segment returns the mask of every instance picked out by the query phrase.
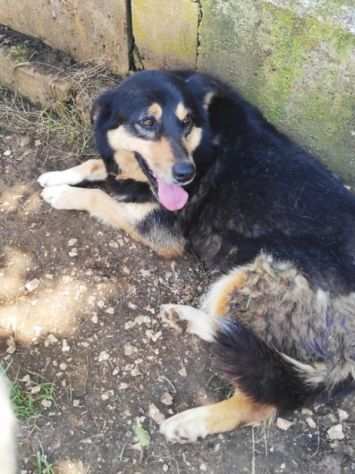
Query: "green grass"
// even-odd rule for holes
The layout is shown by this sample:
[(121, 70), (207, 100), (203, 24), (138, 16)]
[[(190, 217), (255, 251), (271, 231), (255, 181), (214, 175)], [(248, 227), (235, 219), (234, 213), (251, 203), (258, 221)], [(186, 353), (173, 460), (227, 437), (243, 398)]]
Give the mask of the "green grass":
[(17, 382), (14, 382), (11, 388), (11, 398), (16, 415), (20, 419), (28, 419), (39, 415), (43, 408), (42, 401), (48, 401), (55, 402), (55, 386), (50, 383), (42, 383), (38, 385), (38, 390), (36, 393), (32, 393)]
[(47, 457), (48, 456), (44, 454), (43, 450), (37, 452), (36, 457), (36, 461), (35, 474), (54, 474), (54, 468), (53, 464), (49, 463)]

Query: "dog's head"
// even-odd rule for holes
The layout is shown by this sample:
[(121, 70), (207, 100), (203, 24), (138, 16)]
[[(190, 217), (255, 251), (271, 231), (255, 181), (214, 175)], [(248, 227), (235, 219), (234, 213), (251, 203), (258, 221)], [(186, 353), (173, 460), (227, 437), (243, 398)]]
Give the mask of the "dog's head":
[(204, 123), (203, 108), (197, 103), (184, 78), (172, 73), (160, 71), (142, 71), (127, 79), (117, 88), (107, 92), (97, 99), (92, 114), (95, 125), (97, 142), (101, 144), (98, 151), (103, 155), (110, 155), (121, 150), (133, 152), (154, 193), (161, 204), (171, 211), (182, 209), (188, 201), (188, 195), (184, 187), (195, 179), (196, 167), (193, 157), (194, 152), (200, 144), (202, 137), (202, 128)]

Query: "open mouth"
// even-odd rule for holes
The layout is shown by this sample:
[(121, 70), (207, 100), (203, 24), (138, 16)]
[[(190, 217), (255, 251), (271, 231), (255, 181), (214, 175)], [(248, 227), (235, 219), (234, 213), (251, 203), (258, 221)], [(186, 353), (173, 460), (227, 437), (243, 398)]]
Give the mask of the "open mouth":
[(173, 183), (169, 183), (160, 178), (155, 175), (140, 154), (136, 153), (136, 158), (141, 169), (148, 179), (154, 194), (161, 205), (170, 211), (177, 211), (183, 209), (188, 202), (189, 196), (186, 190), (180, 185)]

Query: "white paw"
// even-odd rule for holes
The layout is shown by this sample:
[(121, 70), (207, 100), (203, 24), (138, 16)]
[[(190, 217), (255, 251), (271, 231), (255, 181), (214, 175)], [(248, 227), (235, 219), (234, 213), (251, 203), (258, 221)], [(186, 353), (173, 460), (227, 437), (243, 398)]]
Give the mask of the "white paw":
[(179, 305), (169, 304), (163, 304), (165, 305), (161, 305), (160, 309), (159, 316), (163, 323), (175, 330), (179, 333), (182, 333), (183, 331), (182, 327), (178, 324), (180, 321), (179, 315), (175, 308)]
[(37, 180), (39, 184), (43, 187), (48, 187), (62, 185), (66, 184), (71, 185), (80, 183), (82, 179), (78, 173), (74, 171), (69, 169), (70, 170), (47, 172), (39, 176), (38, 180)]
[(191, 334), (195, 334), (202, 339), (208, 342), (213, 342), (216, 329), (216, 318), (190, 306), (174, 304), (166, 304), (161, 306), (160, 314), (159, 315), (163, 322), (182, 333), (181, 327), (177, 323), (181, 321), (187, 321), (187, 327), (186, 331)]
[(55, 209), (75, 209), (74, 201), (71, 199), (72, 189), (69, 185), (62, 185), (60, 186), (53, 186), (44, 188), (41, 194), (42, 198)]
[(160, 432), (165, 436), (168, 441), (175, 443), (185, 443), (194, 442), (199, 438), (205, 438), (208, 433), (208, 426), (207, 421), (208, 407), (200, 407), (185, 411), (163, 421), (160, 427)]

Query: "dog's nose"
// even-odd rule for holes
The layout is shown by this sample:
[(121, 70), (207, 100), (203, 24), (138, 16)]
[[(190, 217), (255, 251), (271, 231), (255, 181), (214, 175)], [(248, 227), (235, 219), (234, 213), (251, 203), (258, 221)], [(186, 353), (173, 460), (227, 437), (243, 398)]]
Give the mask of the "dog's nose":
[(175, 164), (173, 167), (173, 176), (176, 181), (181, 184), (183, 184), (189, 182), (194, 177), (195, 173), (195, 168), (193, 164), (189, 162), (182, 162)]

